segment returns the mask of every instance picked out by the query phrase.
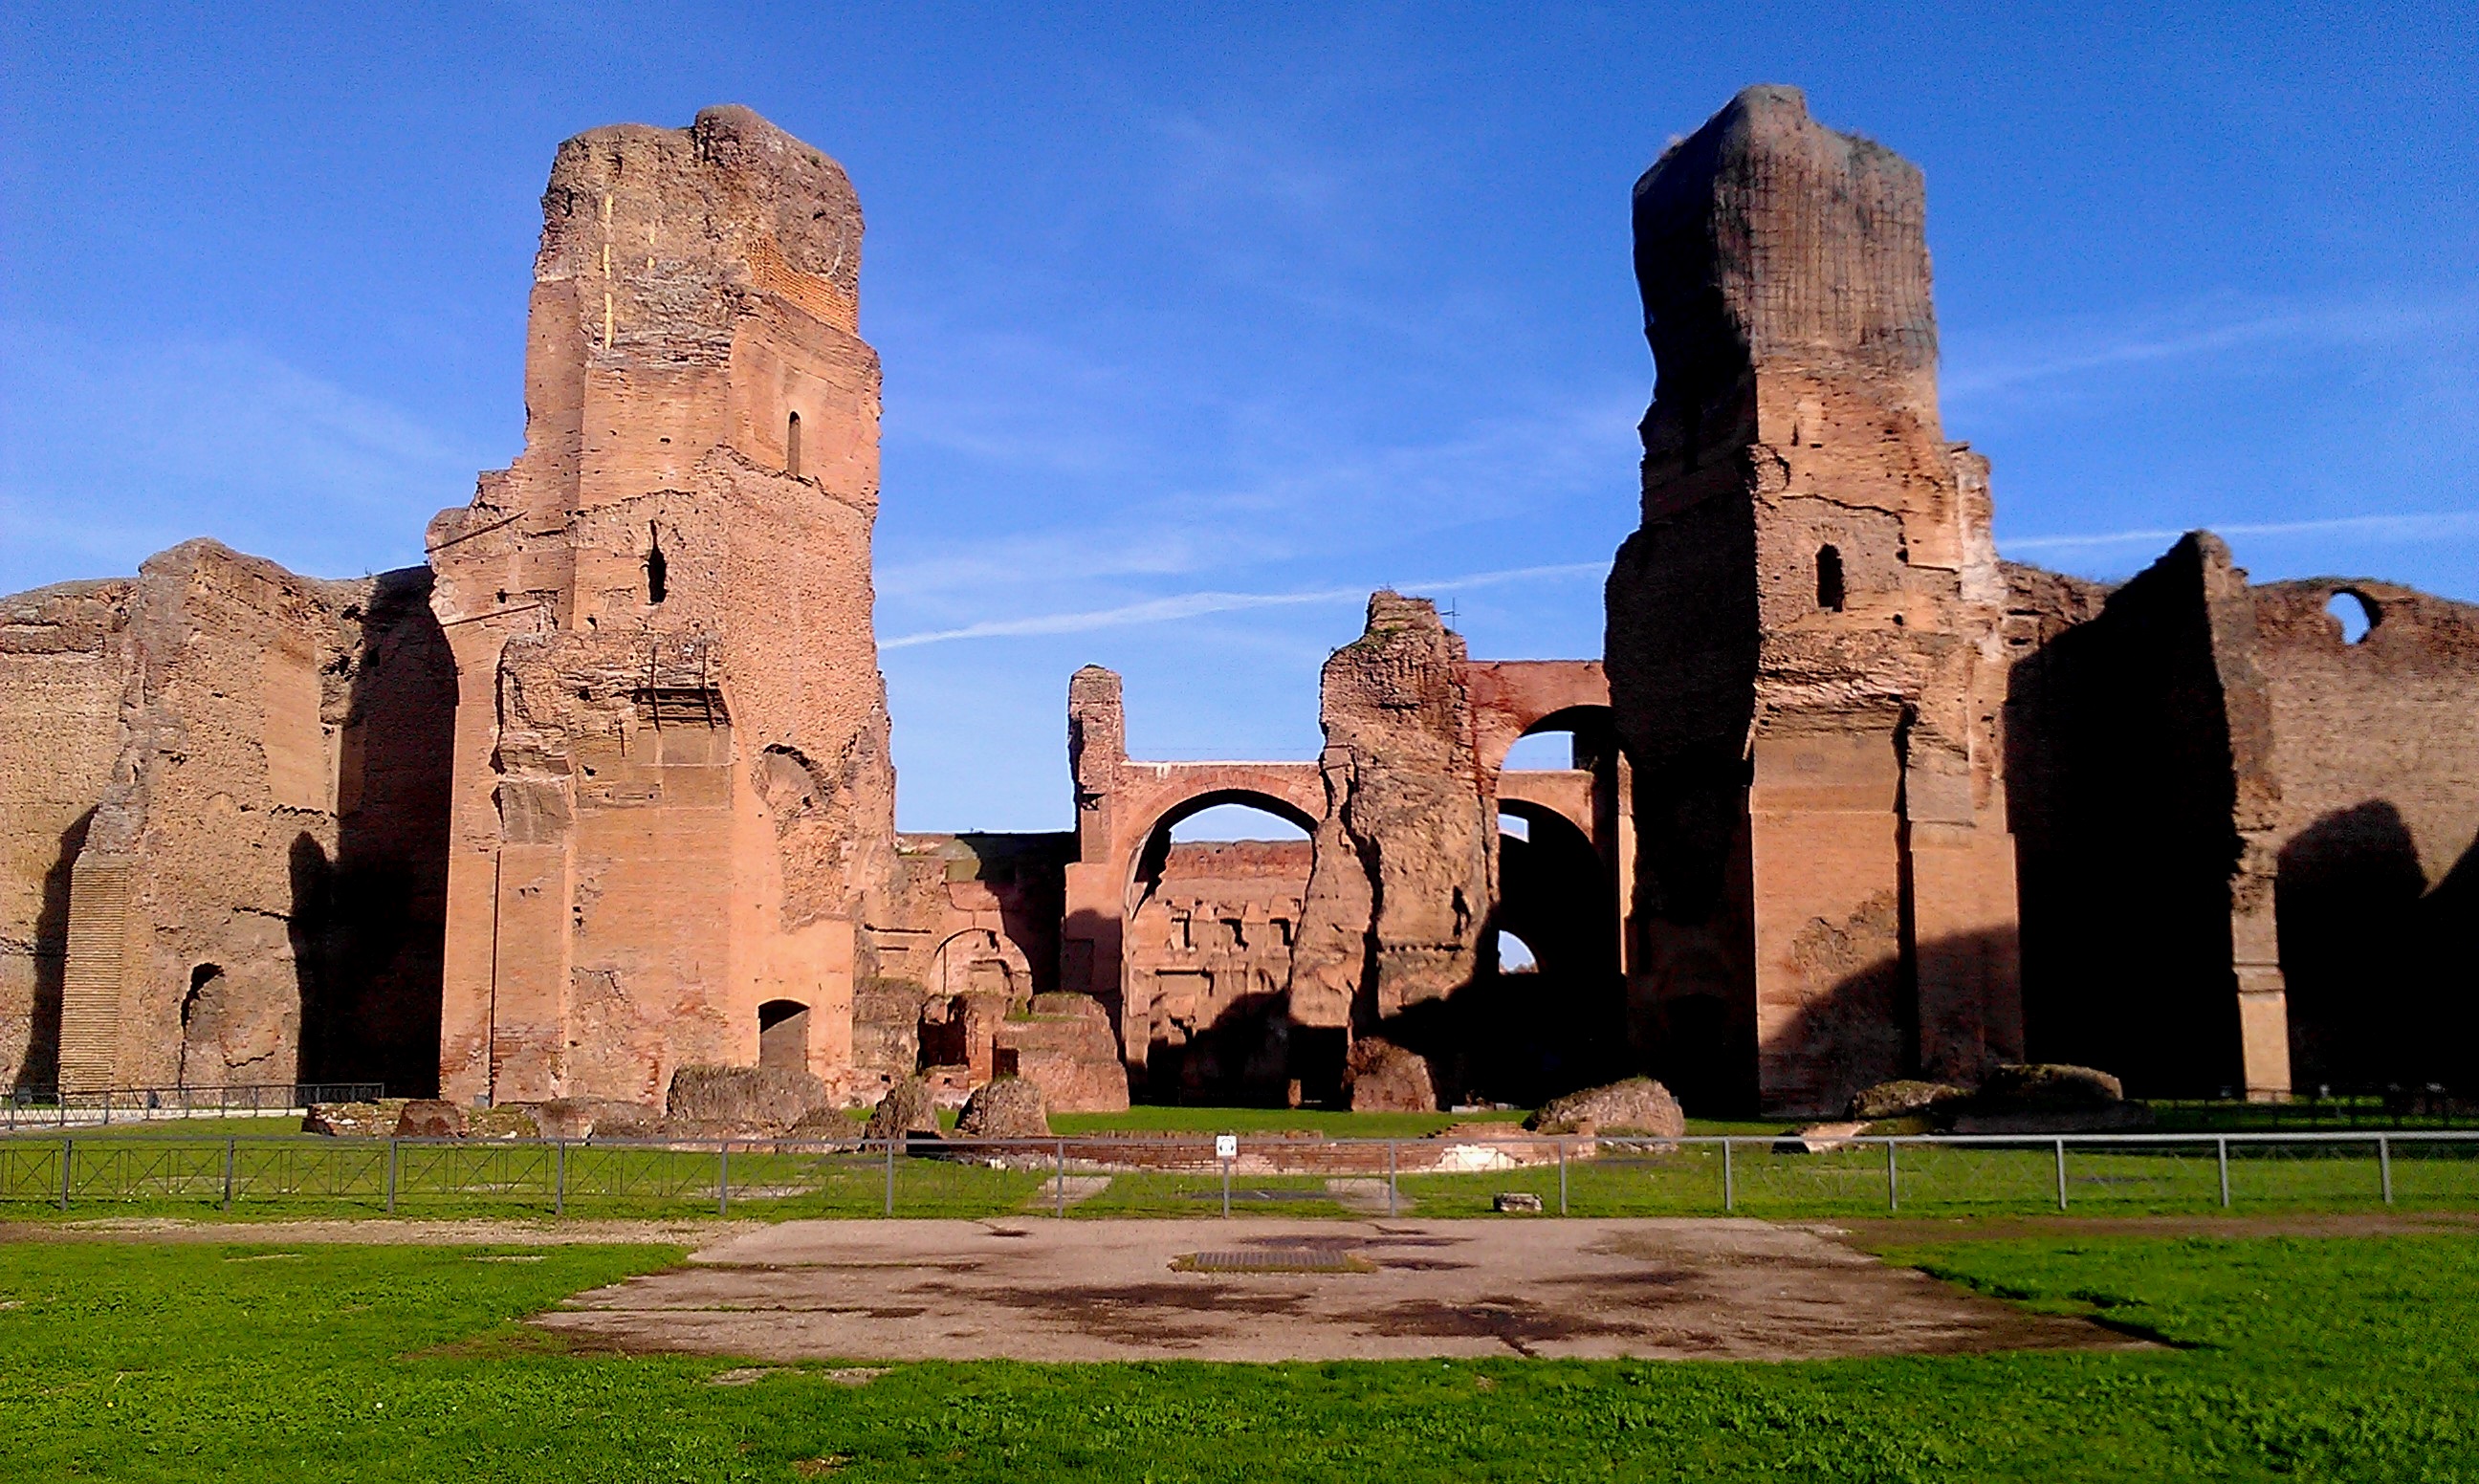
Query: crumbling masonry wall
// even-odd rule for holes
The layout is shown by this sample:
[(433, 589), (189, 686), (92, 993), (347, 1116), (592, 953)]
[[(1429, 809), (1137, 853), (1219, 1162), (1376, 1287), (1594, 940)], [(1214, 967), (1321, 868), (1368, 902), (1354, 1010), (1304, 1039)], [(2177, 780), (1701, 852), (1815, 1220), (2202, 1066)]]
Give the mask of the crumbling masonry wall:
[[(2299, 1087), (2479, 1087), (2479, 608), (2377, 580), (2320, 578), (2252, 587), (2257, 669), (2268, 703), (2280, 803), (2272, 839), (2279, 958), (2287, 989), (2293, 1085)], [(2354, 644), (2328, 606), (2358, 602), (2370, 625)]]
[(1326, 739), (1319, 765), (1328, 803), (1314, 835), (1316, 849), (1290, 987), (1291, 1018), (1296, 1026), (1374, 1032), (1424, 1002), (1440, 1000), (1474, 978), (1480, 933), (1495, 896), (1496, 821), (1475, 765), (1473, 719), (1464, 674), (1468, 659), (1462, 637), (1444, 627), (1431, 601), (1382, 591), (1370, 597), (1364, 635), (1331, 655), (1322, 671), (1320, 719)]
[(879, 363), (856, 332), (861, 213), (840, 167), (743, 108), (716, 108), (683, 131), (618, 125), (563, 143), (551, 169), (529, 318), (526, 448), (512, 468), (483, 477), (473, 503), (431, 524), (436, 606), (455, 652), (459, 688), (440, 1079), (447, 1096), (509, 1101), (570, 1095), (657, 1102), (678, 1064), (757, 1062), (762, 1018), (799, 1015), (806, 1068), (831, 1077), (849, 1070), (854, 980), (870, 970), (856, 929), (894, 876), (893, 780), (871, 618), (870, 537), (878, 497)]
[(1607, 668), (1622, 740), (1635, 768), (1634, 1016), (1671, 1073), (1699, 1095), (1797, 1111), (1835, 1109), (1853, 1088), (1912, 1069), (1965, 1078), (2021, 1049), (2012, 853), (1999, 780), (2000, 601), (1984, 463), (1939, 430), (1922, 184), (1916, 169), (1881, 146), (1817, 126), (1795, 89), (1750, 89), (1648, 170), (1635, 191), (1636, 267), (1660, 379), (1644, 425), (1643, 526), (1621, 550), (1608, 585)]
[(450, 676), (420, 570), (348, 582), (318, 582), (201, 540), (150, 558), (134, 581), (53, 589), (12, 601), (0, 687), (17, 744), (39, 748), (8, 759), (12, 939), (28, 945), (6, 983), (13, 1078), (21, 1085), (88, 1088), (367, 1078), (422, 1090), (435, 1063), (437, 958)]
[[(2288, 1086), (2286, 1013), (2273, 929), (2273, 862), (2279, 794), (2271, 716), (2254, 656), (2253, 615), (2245, 578), (2217, 539), (2194, 535), (2017, 660), (2007, 706), (2008, 777), (2022, 862), (2027, 1015), (2040, 1056), (2108, 1068), (2138, 1095), (2281, 1094)], [(2016, 575), (2019, 618), (2029, 621), (2059, 590), (2054, 577), (2025, 570)]]

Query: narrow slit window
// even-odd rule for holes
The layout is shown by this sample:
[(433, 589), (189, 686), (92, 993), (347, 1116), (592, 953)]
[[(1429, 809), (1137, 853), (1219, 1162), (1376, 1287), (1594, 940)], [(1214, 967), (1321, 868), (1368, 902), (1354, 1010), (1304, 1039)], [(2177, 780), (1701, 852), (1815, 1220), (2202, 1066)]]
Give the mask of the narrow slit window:
[(648, 601), (651, 605), (660, 605), (666, 601), (668, 585), (668, 561), (659, 544), (659, 529), (650, 523), (650, 550), (645, 561), (646, 585)]
[(1835, 546), (1827, 545), (1820, 548), (1816, 559), (1816, 604), (1822, 610), (1838, 612), (1844, 610), (1846, 595), (1842, 556)]
[(787, 418), (785, 448), (785, 473), (791, 477), (800, 477), (802, 473), (802, 421), (798, 412), (790, 412)]

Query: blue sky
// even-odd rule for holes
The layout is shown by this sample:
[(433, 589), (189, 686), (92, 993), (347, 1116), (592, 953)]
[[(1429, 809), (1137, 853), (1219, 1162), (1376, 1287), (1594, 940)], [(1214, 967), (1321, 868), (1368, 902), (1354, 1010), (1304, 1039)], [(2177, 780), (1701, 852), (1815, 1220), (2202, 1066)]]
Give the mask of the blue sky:
[(1635, 513), (1634, 428), (1652, 380), (1628, 269), (1627, 192), (1654, 156), (1751, 81), (1802, 85), (1820, 119), (1885, 141), (1928, 172), (1949, 430), (1993, 456), (2005, 552), (2081, 574), (2125, 576), (2186, 526), (2218, 528), (2257, 576), (2363, 574), (2479, 600), (2479, 9), (1907, 7), (552, 6), (124, 9), (18, 2), (0, 20), (0, 592), (114, 572), (196, 533), (328, 576), (418, 562), (422, 524), (519, 448), (523, 318), (543, 178), (558, 140), (607, 121), (682, 124), (704, 103), (744, 101), (846, 164), (868, 214), (861, 324), (887, 366), (878, 602), (907, 829), (1063, 827), (1063, 713), (1066, 676), (1089, 660), (1126, 674), (1133, 751), (1161, 757), (1313, 755), (1317, 664), (1358, 630), (1360, 595), (1388, 582), (1450, 601), (1476, 655), (1587, 655), (1600, 645), (1599, 574)]

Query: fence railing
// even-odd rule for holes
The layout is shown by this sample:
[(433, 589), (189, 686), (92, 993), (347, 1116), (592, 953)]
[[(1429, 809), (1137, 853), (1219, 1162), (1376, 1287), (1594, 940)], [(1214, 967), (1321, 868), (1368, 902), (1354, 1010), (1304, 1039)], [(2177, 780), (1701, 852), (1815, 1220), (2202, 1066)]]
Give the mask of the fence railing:
[(157, 1205), (296, 1211), (613, 1213), (743, 1209), (779, 1215), (1466, 1215), (1511, 1209), (1577, 1215), (1863, 1215), (1875, 1213), (2179, 1212), (2251, 1207), (2479, 1207), (2479, 1134), (2454, 1131), (2256, 1135), (1920, 1136), (1803, 1141), (1796, 1137), (1341, 1139), (1086, 1136), (1019, 1140), (752, 1139), (668, 1143), (187, 1135), (87, 1130), (0, 1138), (0, 1203)]
[(2232, 1099), (2146, 1099), (2163, 1131), (2222, 1133), (2416, 1128), (2479, 1128), (2479, 1097), (2435, 1085), (2417, 1087), (2355, 1088), (2339, 1091), (2328, 1087), (2304, 1089), (2282, 1101), (2253, 1102)]
[(193, 1087), (129, 1087), (95, 1090), (62, 1090), (54, 1088), (19, 1088), (10, 1092), (0, 1118), (11, 1131), (27, 1126), (82, 1124), (222, 1114), (277, 1113), (305, 1110), (313, 1104), (375, 1101), (385, 1094), (378, 1083), (289, 1083)]

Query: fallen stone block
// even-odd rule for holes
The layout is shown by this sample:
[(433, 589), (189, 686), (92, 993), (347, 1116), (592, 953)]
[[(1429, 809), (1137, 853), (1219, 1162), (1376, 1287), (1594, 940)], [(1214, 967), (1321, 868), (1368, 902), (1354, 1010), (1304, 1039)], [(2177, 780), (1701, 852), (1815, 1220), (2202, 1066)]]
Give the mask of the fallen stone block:
[(1551, 1099), (1525, 1125), (1538, 1133), (1623, 1135), (1674, 1139), (1685, 1135), (1684, 1110), (1662, 1084), (1650, 1078), (1637, 1077)]

